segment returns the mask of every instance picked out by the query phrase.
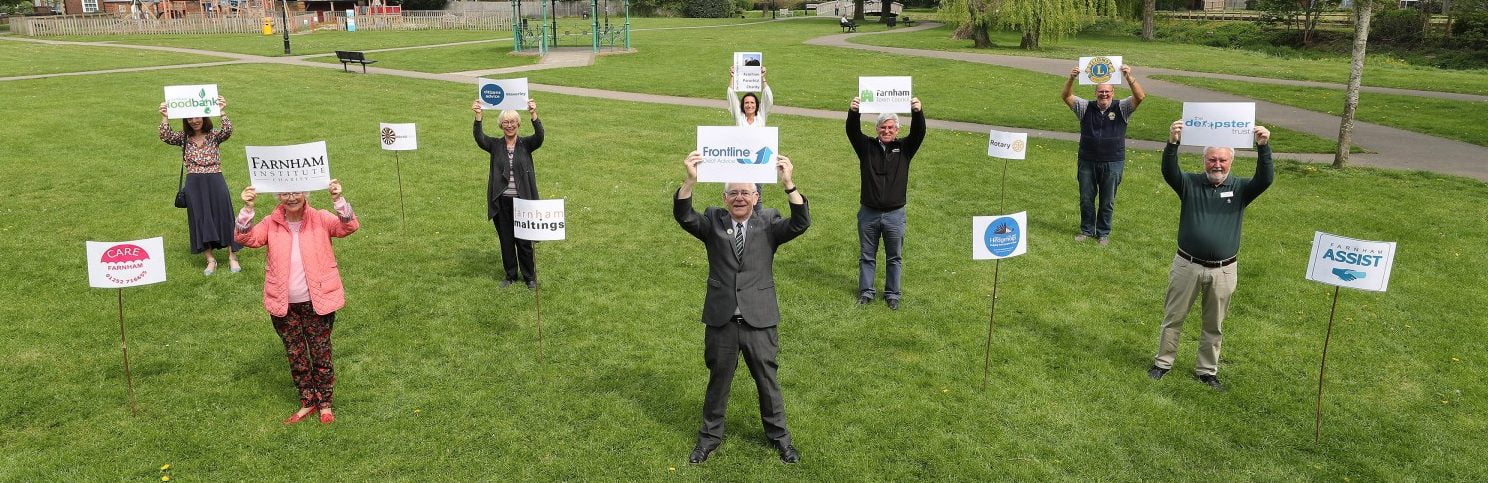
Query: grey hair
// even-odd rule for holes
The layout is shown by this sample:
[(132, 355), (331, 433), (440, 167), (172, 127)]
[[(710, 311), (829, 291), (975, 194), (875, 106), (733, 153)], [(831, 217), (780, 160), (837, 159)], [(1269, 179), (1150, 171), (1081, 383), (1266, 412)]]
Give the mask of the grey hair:
[(520, 123), (520, 118), (518, 112), (515, 110), (502, 110), (499, 115), (498, 120), (503, 121), (514, 120)]
[(1228, 154), (1229, 160), (1234, 158), (1235, 151), (1233, 147), (1221, 146), (1209, 146), (1204, 149), (1203, 153), (1204, 157), (1208, 157), (1211, 151), (1225, 150)]
[(899, 124), (899, 116), (895, 113), (890, 112), (880, 113), (877, 120), (875, 127), (882, 126), (886, 121), (893, 120), (896, 124)]

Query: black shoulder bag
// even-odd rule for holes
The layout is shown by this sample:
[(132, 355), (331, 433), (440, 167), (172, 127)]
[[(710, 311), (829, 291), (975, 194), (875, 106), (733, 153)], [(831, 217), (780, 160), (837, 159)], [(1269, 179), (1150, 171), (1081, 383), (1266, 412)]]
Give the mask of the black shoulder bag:
[(187, 208), (188, 204), (188, 199), (186, 194), (184, 191), (184, 168), (185, 142), (191, 142), (187, 138), (182, 145), (182, 160), (181, 173), (178, 179), (178, 190), (175, 195), (174, 204), (175, 208)]

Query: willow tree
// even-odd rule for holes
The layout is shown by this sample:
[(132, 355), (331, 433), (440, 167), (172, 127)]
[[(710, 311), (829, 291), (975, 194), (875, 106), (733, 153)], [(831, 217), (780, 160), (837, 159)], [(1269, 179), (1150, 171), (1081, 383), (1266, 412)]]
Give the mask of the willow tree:
[(946, 0), (942, 5), (942, 18), (957, 24), (957, 37), (962, 38), (973, 38), (976, 47), (989, 47), (992, 43), (988, 40), (990, 28), (1006, 28), (1021, 31), (1020, 47), (1026, 49), (1038, 49), (1043, 38), (1054, 40), (1074, 34), (1102, 17), (1114, 16), (1117, 9), (1115, 0)]

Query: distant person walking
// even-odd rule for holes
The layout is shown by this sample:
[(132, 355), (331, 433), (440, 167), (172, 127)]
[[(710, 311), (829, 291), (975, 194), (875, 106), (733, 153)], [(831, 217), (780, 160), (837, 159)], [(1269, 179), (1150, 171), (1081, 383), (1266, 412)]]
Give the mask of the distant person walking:
[(230, 271), (234, 273), (242, 270), (235, 253), (243, 247), (234, 242), (232, 208), (232, 201), (221, 167), (219, 145), (228, 140), (234, 129), (226, 111), (225, 97), (219, 96), (217, 102), (222, 124), (220, 128), (214, 129), (211, 119), (206, 117), (182, 118), (182, 132), (170, 129), (166, 103), (161, 102), (159, 110), (162, 116), (158, 129), (160, 139), (165, 143), (182, 147), (182, 162), (186, 173), (183, 186), (188, 201), (186, 209), (191, 253), (203, 253), (206, 261), (204, 275), (211, 276), (218, 266), (213, 251), (224, 248), (229, 248)]
[[(1109, 244), (1116, 195), (1124, 170), (1126, 130), (1130, 116), (1146, 97), (1145, 91), (1131, 74), (1131, 66), (1123, 64), (1120, 69), (1124, 78), (1131, 88), (1132, 95), (1113, 103), (1114, 87), (1110, 84), (1098, 84), (1095, 88), (1096, 100), (1087, 100), (1073, 95), (1073, 85), (1080, 73), (1079, 67), (1072, 69), (1061, 93), (1061, 98), (1080, 122), (1080, 137), (1077, 163), (1077, 179), (1079, 190), (1080, 228), (1074, 239), (1078, 242), (1094, 237), (1100, 245)], [(1096, 203), (1097, 196), (1099, 200), (1098, 209)]]
[(1258, 156), (1254, 178), (1231, 176), (1230, 171), (1235, 149), (1227, 147), (1207, 147), (1204, 151), (1203, 172), (1183, 174), (1178, 161), (1178, 149), (1183, 127), (1182, 121), (1175, 121), (1170, 128), (1170, 138), (1163, 154), (1161, 170), (1165, 180), (1178, 196), (1180, 203), (1177, 251), (1170, 269), (1158, 350), (1148, 376), (1160, 380), (1172, 367), (1180, 341), (1183, 322), (1195, 300), (1202, 297), (1202, 330), (1195, 369), (1195, 377), (1215, 390), (1225, 390), (1217, 376), (1222, 340), (1222, 325), (1238, 280), (1237, 256), (1240, 248), (1242, 222), (1245, 208), (1272, 185), (1274, 177), (1269, 130), (1256, 125), (1253, 132)]
[(342, 196), (342, 185), (333, 178), (328, 188), (335, 212), (311, 209), (305, 192), (277, 193), (278, 206), (259, 223), (254, 224), (256, 191), (251, 185), (240, 194), (244, 203), (237, 220), (237, 241), (248, 247), (267, 247), (263, 305), (270, 314), (273, 326), (284, 344), (290, 365), (291, 376), (299, 393), (300, 408), (285, 420), (284, 424), (295, 424), (318, 409), (320, 423), (329, 424), (335, 419), (332, 407), (335, 376), (332, 360), (331, 335), (337, 311), (345, 305), (345, 293), (330, 239), (349, 236), (360, 228), (359, 222), (347, 200)]

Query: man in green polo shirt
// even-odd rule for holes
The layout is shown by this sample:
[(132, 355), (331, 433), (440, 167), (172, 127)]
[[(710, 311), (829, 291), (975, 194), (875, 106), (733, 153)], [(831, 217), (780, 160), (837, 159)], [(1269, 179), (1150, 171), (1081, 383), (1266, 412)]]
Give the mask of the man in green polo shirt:
[(1204, 151), (1204, 171), (1200, 173), (1181, 173), (1178, 161), (1178, 149), (1183, 127), (1182, 121), (1175, 121), (1170, 128), (1170, 139), (1164, 151), (1161, 169), (1164, 179), (1178, 195), (1181, 207), (1178, 234), (1178, 249), (1170, 269), (1158, 352), (1148, 374), (1153, 379), (1159, 379), (1171, 369), (1179, 344), (1182, 325), (1195, 299), (1202, 296), (1202, 330), (1194, 376), (1215, 390), (1225, 390), (1216, 376), (1222, 341), (1221, 326), (1236, 286), (1238, 267), (1236, 260), (1239, 249), (1244, 209), (1272, 184), (1274, 175), (1268, 129), (1260, 126), (1253, 128), (1258, 159), (1254, 178), (1231, 177), (1230, 170), (1235, 151), (1228, 147), (1207, 147)]

